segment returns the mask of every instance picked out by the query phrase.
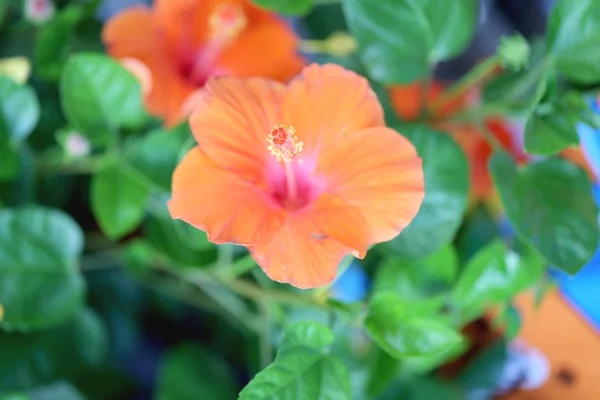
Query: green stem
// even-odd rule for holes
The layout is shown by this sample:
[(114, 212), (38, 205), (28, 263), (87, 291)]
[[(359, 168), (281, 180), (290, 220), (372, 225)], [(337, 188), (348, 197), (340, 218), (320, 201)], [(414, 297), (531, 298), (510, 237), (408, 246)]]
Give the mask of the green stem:
[[(257, 302), (263, 300), (272, 300), (283, 304), (296, 305), (306, 305), (326, 309), (330, 308), (325, 302), (310, 296), (301, 296), (276, 289), (263, 288), (257, 285), (244, 280), (225, 280), (218, 276), (210, 274), (203, 270), (196, 269), (186, 274), (181, 273), (177, 274), (181, 279), (192, 283), (200, 281), (211, 282), (219, 282), (237, 294)], [(176, 274), (176, 272), (168, 270), (169, 273)]]
[(218, 249), (217, 268), (220, 270), (224, 269), (232, 265), (233, 261), (233, 254), (234, 250), (233, 245), (229, 244), (223, 244), (219, 246), (218, 245)]
[(337, 4), (342, 2), (342, 0), (314, 0), (315, 5), (326, 5)]
[(261, 320), (262, 333), (260, 331), (259, 340), (261, 367), (263, 369), (270, 365), (272, 362), (272, 356), (273, 352), (271, 344), (270, 336), (271, 318), (271, 314), (268, 301), (263, 300), (258, 302), (258, 306), (260, 314), (262, 321)]
[(90, 174), (100, 169), (107, 161), (109, 157), (107, 154), (101, 154), (81, 158), (71, 159), (67, 159), (63, 157), (56, 157), (53, 155), (49, 157), (38, 159), (36, 162), (36, 169), (39, 174), (54, 174), (58, 173), (69, 174)]
[(229, 263), (229, 266), (224, 268), (217, 261), (217, 264), (215, 274), (226, 280), (231, 280), (243, 275), (249, 271), (256, 267), (256, 263), (250, 255), (245, 256), (240, 258), (232, 263)]
[(475, 85), (482, 81), (485, 78), (499, 65), (499, 60), (497, 56), (492, 56), (474, 68), (448, 88), (448, 89), (431, 104), (431, 109), (435, 110), (440, 108), (448, 102), (466, 92)]
[(420, 97), (419, 102), (420, 118), (423, 120), (427, 120), (430, 113), (429, 104), (428, 105), (429, 95), (430, 89), (433, 77), (433, 67), (428, 67), (428, 72), (426, 76), (421, 80), (420, 85)]
[(250, 315), (239, 315), (217, 303), (213, 300), (205, 299), (198, 295), (200, 293), (192, 293), (186, 288), (181, 286), (180, 282), (170, 282), (163, 279), (152, 279), (145, 277), (138, 277), (138, 281), (142, 286), (166, 296), (177, 299), (183, 303), (199, 309), (207, 311), (219, 316), (223, 317), (230, 322), (232, 326), (235, 326), (242, 330), (253, 332), (258, 332), (259, 326), (258, 321)]
[(505, 115), (508, 114), (508, 110), (504, 107), (497, 105), (482, 105), (478, 107), (465, 109), (464, 111), (458, 113), (447, 119), (447, 121), (452, 122), (468, 122), (479, 121), (491, 116)]
[(134, 179), (139, 185), (144, 187), (150, 191), (155, 190), (164, 193), (165, 189), (154, 182), (136, 168), (126, 159), (122, 156), (120, 164), (122, 166), (132, 179)]
[(329, 54), (328, 48), (327, 46), (327, 42), (323, 40), (302, 40), (299, 47), (300, 51), (307, 54)]
[(479, 132), (486, 141), (492, 146), (495, 151), (503, 151), (503, 147), (501, 144), (492, 132), (488, 129), (486, 125), (482, 120), (478, 120), (477, 122), (478, 130)]

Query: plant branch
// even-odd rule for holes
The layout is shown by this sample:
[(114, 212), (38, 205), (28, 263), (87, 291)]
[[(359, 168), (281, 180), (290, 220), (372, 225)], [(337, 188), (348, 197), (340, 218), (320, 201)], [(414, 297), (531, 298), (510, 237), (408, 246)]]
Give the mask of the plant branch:
[(44, 175), (57, 173), (72, 174), (89, 174), (94, 172), (101, 168), (106, 163), (109, 156), (105, 153), (100, 155), (94, 155), (80, 158), (70, 159), (63, 157), (47, 157), (36, 160), (36, 169), (39, 174), (44, 174)]
[(253, 258), (248, 254), (231, 263), (224, 267), (218, 262), (215, 268), (215, 275), (225, 280), (231, 280), (243, 275), (257, 266), (257, 265)]
[(495, 151), (503, 151), (503, 147), (493, 133), (488, 129), (486, 125), (482, 120), (477, 120), (478, 131), (487, 142), (492, 146)]
[(420, 82), (420, 91), (419, 102), (420, 118), (423, 120), (427, 120), (429, 116), (430, 112), (429, 101), (429, 95), (432, 82), (433, 78), (433, 67), (428, 67), (428, 71), (426, 75)]
[(499, 64), (499, 60), (497, 56), (492, 56), (487, 59), (475, 67), (452, 85), (440, 96), (431, 104), (431, 109), (435, 110), (439, 109), (452, 100), (468, 91), (471, 88), (483, 80), (497, 68)]
[(319, 6), (320, 5), (328, 5), (337, 4), (342, 2), (342, 0), (314, 0), (315, 5)]
[(262, 370), (272, 363), (272, 356), (273, 350), (271, 344), (270, 336), (271, 318), (271, 314), (269, 304), (266, 300), (258, 301), (258, 306), (261, 318), (262, 319), (261, 324), (262, 331), (259, 336), (260, 357), (261, 365)]
[(323, 301), (311, 296), (302, 296), (276, 289), (263, 288), (257, 285), (247, 281), (238, 279), (234, 280), (227, 280), (222, 278), (215, 274), (212, 274), (200, 269), (195, 269), (188, 272), (179, 272), (167, 270), (168, 273), (177, 275), (181, 279), (196, 285), (200, 282), (217, 282), (228, 288), (235, 293), (241, 296), (257, 302), (264, 300), (270, 300), (289, 305), (304, 305), (327, 309), (330, 307)]

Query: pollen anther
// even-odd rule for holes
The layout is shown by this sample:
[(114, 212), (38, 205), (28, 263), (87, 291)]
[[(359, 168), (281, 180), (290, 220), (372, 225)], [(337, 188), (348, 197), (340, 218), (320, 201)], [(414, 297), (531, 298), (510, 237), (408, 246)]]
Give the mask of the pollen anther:
[(268, 149), (273, 156), (279, 161), (289, 162), (293, 159), (295, 155), (302, 151), (303, 147), (303, 142), (300, 141), (296, 135), (296, 129), (292, 126), (280, 125), (276, 125), (272, 130), (267, 137)]
[(247, 26), (247, 19), (241, 6), (237, 4), (224, 2), (218, 5), (211, 14), (209, 21), (209, 28), (212, 36), (222, 37), (231, 39), (239, 35), (242, 30)]

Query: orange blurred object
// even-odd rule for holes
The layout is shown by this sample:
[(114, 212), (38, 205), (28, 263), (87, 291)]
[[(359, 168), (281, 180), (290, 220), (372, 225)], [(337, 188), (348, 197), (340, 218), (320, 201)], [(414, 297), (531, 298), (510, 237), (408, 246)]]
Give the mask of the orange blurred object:
[(588, 174), (591, 180), (596, 181), (597, 178), (590, 166), (581, 148), (582, 147), (571, 147), (564, 150), (560, 153), (561, 156), (570, 161), (574, 164), (584, 169)]
[(549, 361), (551, 369), (550, 377), (542, 387), (536, 390), (528, 391), (521, 390), (513, 394), (500, 398), (504, 400), (600, 400), (600, 335), (565, 299), (558, 290), (553, 290), (544, 298), (539, 308), (535, 310), (532, 293), (526, 293), (516, 298), (516, 306), (521, 314), (522, 328), (519, 337), (535, 348), (541, 351)]
[[(395, 86), (390, 89), (390, 97), (392, 105), (399, 117), (408, 121), (414, 121), (420, 117), (422, 104), (428, 107), (428, 120), (432, 127), (449, 133), (460, 146), (465, 153), (470, 164), (471, 186), (471, 199), (474, 201), (491, 199), (494, 194), (494, 186), (488, 168), (488, 162), (493, 150), (492, 146), (485, 140), (478, 126), (470, 123), (460, 123), (444, 121), (444, 119), (456, 114), (474, 103), (475, 92), (472, 90), (454, 98), (448, 99), (434, 109), (429, 109), (444, 91), (446, 85), (438, 81), (433, 81), (429, 86), (427, 102), (421, 102), (422, 93), (420, 82), (402, 86)], [(515, 141), (515, 137), (511, 133), (509, 125), (500, 119), (489, 119), (484, 122), (486, 128), (517, 161), (522, 161), (524, 158)]]
[[(188, 103), (197, 99), (196, 90), (204, 85), (209, 77), (217, 75), (227, 75), (239, 77), (264, 77), (285, 82), (299, 72), (305, 62), (297, 52), (299, 39), (288, 24), (278, 16), (257, 7), (250, 0), (156, 0), (153, 8), (135, 7), (128, 9), (109, 20), (103, 30), (102, 39), (110, 55), (119, 59), (134, 59), (145, 65), (150, 73), (151, 83), (146, 75), (135, 72), (145, 70), (138, 65), (133, 71), (144, 86), (150, 88), (146, 98), (146, 106), (151, 114), (165, 119), (165, 126), (172, 126), (186, 119), (193, 106)], [(126, 64), (131, 67), (131, 60)]]

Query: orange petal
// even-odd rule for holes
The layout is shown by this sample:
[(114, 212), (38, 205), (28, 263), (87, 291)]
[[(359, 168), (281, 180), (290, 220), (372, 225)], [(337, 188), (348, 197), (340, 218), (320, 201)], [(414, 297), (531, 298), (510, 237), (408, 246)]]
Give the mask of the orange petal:
[(194, 50), (208, 42), (211, 38), (211, 33), (210, 20), (214, 12), (218, 12), (218, 6), (241, 6), (247, 21), (247, 29), (249, 30), (273, 19), (273, 14), (257, 7), (250, 1), (245, 0), (156, 0), (154, 5), (158, 22), (167, 40), (172, 47), (181, 51)]
[(367, 251), (367, 235), (366, 222), (356, 209), (337, 197), (325, 194), (315, 201), (308, 210), (296, 213), (289, 213), (286, 221), (270, 241), (257, 244), (250, 248), (253, 257), (271, 279), (301, 288), (312, 288), (329, 284), (335, 278), (337, 267), (344, 256), (352, 252), (358, 252), (362, 257)]
[(269, 196), (255, 186), (241, 180), (235, 175), (221, 169), (210, 160), (197, 146), (187, 154), (175, 170), (172, 185), (172, 197), (168, 204), (171, 216), (182, 220), (197, 228), (207, 232), (209, 240), (214, 243), (231, 243), (247, 245), (270, 239), (277, 231), (283, 222), (285, 214), (272, 200)]
[(238, 174), (248, 180), (256, 183), (262, 179), (266, 165), (272, 158), (267, 148), (266, 138), (274, 126), (281, 123), (279, 108), (285, 93), (285, 87), (279, 83), (258, 78), (243, 80), (232, 78), (210, 78), (198, 103), (196, 110), (190, 119), (191, 129), (199, 145), (208, 156), (222, 168)]
[(216, 62), (215, 73), (240, 77), (253, 77), (260, 76), (285, 82), (295, 76), (305, 64), (303, 58), (297, 53), (298, 43), (298, 38), (287, 24), (277, 19), (273, 16), (271, 21), (258, 26), (244, 33), (225, 49)]
[(104, 27), (102, 37), (108, 52), (111, 56), (121, 59), (133, 59), (147, 67), (151, 75), (152, 86), (146, 98), (146, 107), (151, 114), (166, 119), (165, 124), (170, 127), (181, 121), (178, 117), (181, 106), (194, 88), (182, 78), (171, 61), (169, 50), (159, 33), (159, 28), (156, 19), (150, 10), (142, 7), (134, 7), (123, 12), (110, 19)]
[(340, 66), (331, 64), (323, 65), (312, 64), (304, 69), (301, 76), (290, 84), (283, 106), (283, 124), (295, 126), (298, 137), (304, 144), (305, 151), (312, 152), (318, 152), (330, 144), (339, 140), (344, 136), (357, 130), (374, 126), (384, 126), (383, 110), (377, 98), (366, 79)]
[(166, 40), (172, 48), (179, 51), (192, 50), (198, 47), (205, 41), (208, 36), (208, 21), (211, 9), (222, 0), (155, 0), (154, 7), (157, 21)]
[(102, 40), (111, 55), (118, 58), (129, 57), (135, 58), (145, 61), (149, 55), (155, 55), (161, 46), (157, 46), (160, 42), (157, 32), (157, 25), (153, 14), (150, 9), (143, 7), (132, 7), (116, 15), (107, 21), (103, 28), (102, 35)]
[(346, 136), (342, 141), (321, 156), (316, 174), (324, 176), (329, 184), (328, 191), (343, 198), (347, 202), (355, 207), (366, 219), (370, 244), (387, 241), (398, 235), (415, 217), (421, 205), (424, 195), (424, 179), (421, 160), (412, 144), (405, 138), (393, 130), (386, 127), (377, 127), (362, 130)]

